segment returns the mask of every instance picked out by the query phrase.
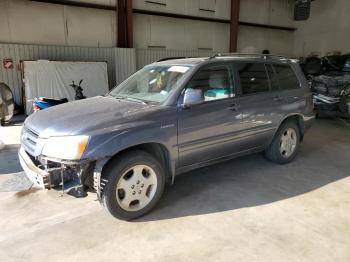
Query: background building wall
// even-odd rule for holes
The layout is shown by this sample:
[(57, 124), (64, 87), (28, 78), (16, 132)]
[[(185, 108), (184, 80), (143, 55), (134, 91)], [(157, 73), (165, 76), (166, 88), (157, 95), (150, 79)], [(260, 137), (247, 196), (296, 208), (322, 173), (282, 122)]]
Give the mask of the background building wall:
[(294, 48), (293, 44), (294, 40), (294, 33), (289, 31), (269, 29), (252, 27), (248, 26), (239, 26), (238, 43), (238, 51), (248, 53), (261, 53), (264, 49), (268, 49), (272, 54), (276, 54), (285, 55), (290, 57), (294, 56)]
[[(230, 32), (229, 24), (181, 19), (141, 14), (134, 14), (134, 46), (137, 48), (157, 48), (188, 50), (212, 50), (222, 52), (228, 52)], [(230, 0), (185, 0), (169, 1), (163, 0), (151, 1), (160, 3), (162, 5), (151, 3), (146, 0), (133, 0), (133, 7), (136, 9), (155, 11), (165, 13), (172, 13), (188, 15), (199, 17), (213, 18), (226, 20), (230, 20)], [(238, 51), (260, 52), (265, 49), (269, 49), (271, 52), (281, 54), (293, 56), (294, 50), (294, 33), (290, 31), (271, 29), (267, 29), (248, 26), (240, 26), (238, 37)], [(240, 6), (240, 21), (254, 23), (288, 27), (292, 27), (296, 24), (293, 19), (293, 0), (242, 0)]]
[[(176, 18), (158, 16), (143, 14), (134, 14), (134, 46), (137, 48), (156, 48), (186, 50), (211, 50), (227, 52), (229, 48), (229, 24)], [(226, 20), (230, 20), (230, 0), (180, 0), (174, 1), (158, 0), (154, 1), (140, 0), (133, 0), (133, 9), (153, 11), (164, 13), (179, 14), (200, 17), (221, 19)]]
[(144, 0), (133, 0), (133, 7), (137, 9), (156, 11), (160, 12), (182, 14), (202, 17), (206, 17), (224, 19), (230, 19), (230, 6), (231, 0), (167, 0), (150, 0), (152, 1)]
[[(11, 43), (99, 47), (116, 47), (116, 12), (112, 10), (105, 10), (43, 3), (24, 0), (0, 0), (0, 42)], [(200, 50), (225, 52), (229, 51), (230, 24), (226, 23), (211, 22), (167, 17), (135, 13), (133, 17), (134, 23), (134, 48), (156, 48), (184, 50)], [(230, 21), (230, 0), (154, 0), (150, 1), (144, 0), (133, 0), (133, 8), (135, 9), (226, 20)], [(274, 24), (288, 26), (293, 22), (288, 15), (289, 0), (241, 0), (240, 21), (267, 24)], [(269, 48), (273, 52), (284, 54), (290, 54), (293, 49), (292, 33), (287, 34), (278, 30), (268, 30), (260, 28), (241, 26), (239, 32), (239, 50), (243, 51), (249, 47), (253, 47), (258, 51)], [(74, 0), (70, 1), (106, 6), (113, 9), (116, 4), (115, 0)], [(150, 2), (157, 2), (161, 4), (155, 4)]]
[(229, 49), (229, 24), (218, 23), (203, 21), (197, 21), (186, 19), (173, 18), (150, 15), (138, 14), (134, 14), (134, 48), (158, 48), (167, 49), (190, 50), (213, 50), (223, 52), (227, 52)]
[[(261, 52), (265, 49), (269, 49), (271, 53), (292, 56), (294, 53), (294, 31), (261, 28), (241, 25), (239, 28), (238, 41), (238, 51), (245, 52)], [(288, 27), (294, 27), (295, 23), (293, 19), (293, 5), (294, 1), (288, 0), (240, 0), (240, 21), (261, 24)]]
[(262, 24), (266, 24), (282, 26), (289, 26), (293, 27), (295, 23), (293, 19), (293, 8), (294, 0), (240, 0), (240, 21), (249, 22), (253, 22)]
[(115, 46), (116, 40), (116, 19), (114, 11), (68, 6), (42, 3), (23, 0), (0, 0), (0, 42), (7, 43), (41, 44), (48, 45), (87, 46), (92, 47), (110, 47)]
[[(297, 28), (296, 32), (240, 25), (238, 35), (238, 51), (247, 52), (260, 52), (264, 49), (268, 49), (273, 53), (295, 56), (304, 56), (314, 52), (321, 54), (334, 51), (349, 52), (348, 44), (350, 24), (347, 19), (350, 11), (350, 1), (346, 0), (331, 1), (327, 0), (318, 0), (312, 2), (310, 19), (306, 21), (299, 22), (293, 21), (293, 8), (294, 0), (240, 0), (240, 21), (244, 22)], [(108, 7), (112, 10), (105, 10), (64, 5), (50, 4), (25, 0), (0, 0), (0, 43), (9, 43), (90, 47), (115, 47), (117, 38), (117, 22), (115, 8), (116, 0), (67, 0), (76, 3), (95, 4)], [(199, 50), (225, 52), (229, 51), (230, 23), (223, 23), (174, 18), (146, 14), (134, 13), (133, 17), (134, 25), (134, 47), (143, 49), (154, 48), (174, 50)], [(178, 14), (230, 21), (230, 0), (133, 0), (133, 9), (167, 13)]]
[(311, 15), (308, 21), (297, 23), (298, 29), (295, 34), (294, 40), (295, 54), (299, 56), (306, 56), (313, 52), (322, 55), (326, 55), (327, 52), (331, 52), (338, 51), (344, 53), (350, 53), (350, 20), (349, 16), (350, 12), (350, 0), (338, 0), (334, 1), (324, 0), (318, 0), (311, 3)]

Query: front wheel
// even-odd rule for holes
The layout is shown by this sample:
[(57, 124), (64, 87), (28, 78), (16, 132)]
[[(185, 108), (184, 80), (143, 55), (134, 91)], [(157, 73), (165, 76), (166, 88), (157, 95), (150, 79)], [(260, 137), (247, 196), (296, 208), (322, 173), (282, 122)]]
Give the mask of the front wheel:
[(107, 167), (104, 176), (108, 179), (102, 194), (102, 203), (114, 217), (125, 220), (131, 220), (143, 215), (152, 210), (159, 200), (163, 192), (165, 184), (164, 172), (162, 167), (156, 159), (148, 153), (141, 151), (131, 151), (112, 161)]
[(298, 127), (295, 122), (288, 121), (281, 125), (269, 147), (265, 152), (266, 157), (270, 160), (277, 163), (281, 164), (285, 164), (291, 162), (295, 157), (298, 151), (300, 144), (300, 132)]

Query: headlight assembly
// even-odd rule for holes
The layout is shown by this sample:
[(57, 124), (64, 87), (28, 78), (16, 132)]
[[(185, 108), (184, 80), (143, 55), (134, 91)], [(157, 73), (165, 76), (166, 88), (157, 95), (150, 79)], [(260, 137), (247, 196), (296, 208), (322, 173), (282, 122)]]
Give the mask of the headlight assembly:
[(85, 150), (89, 140), (89, 136), (64, 136), (60, 137), (52, 137), (48, 138), (44, 145), (42, 152), (43, 156), (55, 158), (69, 160), (80, 160)]

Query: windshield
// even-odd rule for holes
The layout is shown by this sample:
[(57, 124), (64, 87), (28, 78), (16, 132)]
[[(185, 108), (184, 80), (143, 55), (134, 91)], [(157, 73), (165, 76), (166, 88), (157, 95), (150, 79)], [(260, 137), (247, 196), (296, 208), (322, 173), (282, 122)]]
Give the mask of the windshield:
[(188, 73), (191, 66), (187, 65), (150, 65), (137, 72), (125, 81), (113, 89), (108, 95), (121, 99), (125, 99), (147, 103), (147, 102), (162, 103), (175, 89), (182, 78)]

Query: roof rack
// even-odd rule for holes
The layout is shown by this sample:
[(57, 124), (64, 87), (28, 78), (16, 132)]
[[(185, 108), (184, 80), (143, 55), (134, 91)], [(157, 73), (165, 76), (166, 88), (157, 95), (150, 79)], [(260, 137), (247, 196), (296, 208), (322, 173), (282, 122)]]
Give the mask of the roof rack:
[(287, 60), (288, 58), (284, 56), (280, 55), (268, 54), (247, 53), (217, 53), (213, 55), (208, 58), (211, 59), (219, 57), (249, 57), (262, 58), (266, 60), (268, 59), (272, 59)]
[(165, 57), (167, 58), (163, 58), (156, 61), (157, 62), (159, 62), (171, 60), (179, 59), (192, 58), (190, 57)]

